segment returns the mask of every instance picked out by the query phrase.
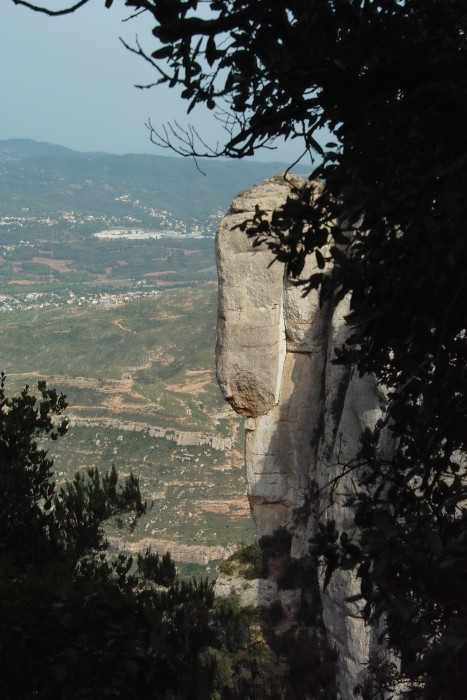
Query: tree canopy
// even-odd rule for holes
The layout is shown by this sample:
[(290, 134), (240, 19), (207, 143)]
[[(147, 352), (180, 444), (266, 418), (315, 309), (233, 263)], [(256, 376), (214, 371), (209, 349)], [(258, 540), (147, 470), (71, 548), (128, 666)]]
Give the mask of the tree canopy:
[[(287, 648), (280, 659), (260, 638), (256, 611), (241, 611), (236, 601), (226, 599), (215, 602), (212, 583), (205, 580), (179, 581), (169, 552), (161, 557), (149, 550), (133, 558), (122, 553), (108, 552), (103, 526), (109, 517), (120, 515), (131, 522), (145, 511), (146, 505), (141, 499), (138, 481), (132, 474), (122, 485), (114, 466), (103, 477), (93, 468), (58, 487), (54, 482), (53, 463), (47, 455), (47, 439), (56, 439), (66, 433), (66, 421), (60, 417), (67, 404), (64, 396), (40, 382), (37, 397), (26, 386), (18, 396), (8, 397), (3, 372), (0, 379), (0, 668), (0, 695), (4, 700), (109, 698), (178, 700), (196, 698), (211, 700), (222, 697), (238, 700), (254, 697), (281, 698), (283, 686), (288, 688), (287, 698), (303, 698), (303, 689), (319, 689), (333, 680), (332, 658), (325, 671), (299, 676), (287, 664)], [(319, 665), (323, 655), (315, 639), (304, 640), (314, 651), (314, 664)]]
[[(277, 4), (268, 0), (124, 0), (133, 13), (145, 12), (153, 26), (155, 47), (130, 46), (155, 68), (155, 82), (181, 88), (189, 112), (198, 105), (206, 105), (226, 127), (226, 141), (218, 149), (205, 144), (194, 129), (174, 124), (150, 129), (153, 140), (184, 155), (244, 157), (262, 146), (272, 147), (276, 137), (302, 139), (304, 155), (319, 156), (311, 177), (321, 179), (324, 187), (318, 198), (306, 187), (267, 222), (260, 211), (245, 227), (251, 235), (267, 242), (295, 276), (302, 269), (305, 255), (314, 254), (322, 271), (308, 281), (308, 288), (320, 287), (323, 300), (352, 293), (349, 321), (355, 331), (339, 354), (339, 361), (353, 365), (360, 373), (372, 372), (388, 391), (387, 421), (399, 445), (391, 462), (382, 460), (378, 451), (379, 424), (373, 433), (362, 436), (361, 464), (365, 467), (355, 507), (354, 533), (323, 532), (314, 550), (327, 558), (329, 566), (357, 566), (367, 617), (384, 615), (389, 646), (398, 654), (408, 694), (424, 692), (426, 698), (462, 697), (467, 665), (467, 609), (463, 583), (467, 569), (467, 533), (465, 459), (467, 430), (466, 326), (467, 256), (466, 233), (467, 151), (467, 13), (464, 0), (288, 0)], [(323, 149), (315, 135), (323, 127), (335, 135)], [(49, 13), (72, 12), (86, 2), (77, 3)], [(330, 276), (324, 270), (326, 261), (333, 262)]]

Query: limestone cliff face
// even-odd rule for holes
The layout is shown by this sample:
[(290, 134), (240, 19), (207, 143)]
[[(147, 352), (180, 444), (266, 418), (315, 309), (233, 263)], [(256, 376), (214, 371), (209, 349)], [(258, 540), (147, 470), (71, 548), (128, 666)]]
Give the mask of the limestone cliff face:
[[(219, 292), (217, 347), (217, 370), (220, 387), (225, 397), (237, 412), (247, 416), (245, 457), (248, 496), (259, 539), (285, 529), (291, 534), (288, 559), (305, 560), (318, 521), (335, 520), (340, 531), (351, 526), (352, 516), (343, 506), (343, 493), (352, 489), (350, 477), (340, 482), (336, 491), (332, 487), (332, 480), (358, 452), (360, 434), (366, 426), (372, 427), (384, 412), (385, 398), (371, 377), (360, 377), (348, 369), (331, 363), (335, 348), (342, 344), (348, 331), (345, 320), (350, 299), (319, 305), (316, 291), (303, 298), (301, 288), (290, 284), (282, 264), (272, 261), (272, 253), (265, 247), (256, 247), (236, 225), (253, 214), (256, 204), (269, 212), (284, 202), (289, 192), (289, 185), (276, 179), (264, 182), (236, 198), (220, 224), (216, 240)], [(357, 605), (345, 601), (360, 590), (353, 573), (337, 572), (325, 592), (321, 589), (322, 572), (317, 572), (317, 591), (310, 593), (310, 585), (297, 582), (294, 597), (297, 610), (306, 603), (319, 611), (319, 624), (328, 641), (339, 650), (338, 696), (351, 699), (356, 684), (362, 680), (369, 659), (372, 633), (359, 616)], [(310, 257), (303, 275), (308, 278), (314, 271), (314, 256)], [(280, 566), (270, 572), (270, 579), (277, 579), (281, 576)]]

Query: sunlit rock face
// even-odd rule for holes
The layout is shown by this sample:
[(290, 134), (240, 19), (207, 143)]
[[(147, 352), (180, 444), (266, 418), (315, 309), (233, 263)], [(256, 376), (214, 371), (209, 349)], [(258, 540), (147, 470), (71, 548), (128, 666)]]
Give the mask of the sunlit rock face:
[[(217, 341), (217, 375), (223, 395), (237, 412), (247, 416), (245, 452), (247, 491), (258, 539), (286, 530), (290, 535), (288, 549), (281, 561), (309, 560), (309, 540), (314, 534), (319, 521), (335, 520), (338, 530), (351, 529), (353, 515), (343, 507), (344, 494), (352, 489), (351, 477), (342, 480), (333, 489), (333, 480), (358, 452), (360, 435), (366, 427), (372, 428), (385, 411), (385, 397), (371, 376), (362, 377), (345, 367), (332, 363), (336, 348), (342, 345), (349, 330), (345, 322), (350, 300), (329, 301), (320, 306), (316, 291), (304, 297), (301, 289), (289, 281), (283, 264), (276, 262), (266, 246), (256, 246), (237, 226), (253, 215), (256, 205), (268, 213), (281, 205), (290, 193), (289, 184), (277, 178), (263, 182), (235, 199), (219, 226), (216, 239), (219, 292)], [(359, 592), (359, 585), (353, 573), (336, 572), (326, 590), (322, 589), (322, 572), (316, 571), (316, 591), (310, 592), (309, 580), (286, 584), (301, 591), (294, 598), (297, 602), (297, 617), (305, 602), (316, 611), (314, 624), (338, 650), (338, 696), (351, 699), (355, 686), (363, 680), (372, 644), (372, 631), (360, 618), (357, 605), (345, 600)], [(269, 578), (278, 581), (285, 573), (277, 562), (269, 571)], [(307, 278), (316, 271), (314, 256), (310, 256), (302, 275)]]

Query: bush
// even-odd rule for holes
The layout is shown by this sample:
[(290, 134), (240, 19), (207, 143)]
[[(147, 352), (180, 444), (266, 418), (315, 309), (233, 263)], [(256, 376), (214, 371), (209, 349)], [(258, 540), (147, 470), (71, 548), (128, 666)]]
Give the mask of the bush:
[(254, 543), (247, 545), (243, 545), (219, 565), (219, 570), (223, 575), (231, 576), (236, 573), (240, 576), (248, 580), (260, 578), (264, 578), (266, 574), (263, 561), (263, 554), (258, 544)]

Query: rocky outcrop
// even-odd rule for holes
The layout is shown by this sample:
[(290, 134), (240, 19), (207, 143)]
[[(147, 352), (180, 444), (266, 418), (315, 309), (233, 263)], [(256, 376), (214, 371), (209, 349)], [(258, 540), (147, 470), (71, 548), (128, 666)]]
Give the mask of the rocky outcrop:
[(275, 581), (264, 579), (259, 579), (247, 580), (240, 576), (226, 576), (221, 574), (217, 577), (215, 585), (215, 593), (216, 597), (227, 597), (233, 595), (237, 597), (242, 607), (255, 606), (261, 600), (261, 605), (266, 606), (274, 604), (278, 599), (279, 595), (277, 583)]
[(226, 559), (234, 550), (235, 546), (228, 546), (190, 545), (179, 542), (149, 538), (144, 538), (140, 540), (132, 542), (118, 537), (108, 537), (109, 544), (115, 550), (129, 553), (135, 555), (150, 548), (153, 553), (157, 553), (161, 556), (169, 551), (173, 560), (177, 562), (206, 565), (216, 560)]
[(151, 426), (141, 422), (131, 421), (124, 421), (109, 417), (93, 417), (91, 418), (80, 416), (70, 413), (67, 418), (71, 427), (98, 427), (113, 428), (125, 432), (145, 432), (151, 437), (162, 438), (175, 443), (181, 446), (197, 446), (206, 445), (214, 449), (224, 451), (228, 450), (232, 448), (232, 440), (229, 438), (225, 438), (209, 433), (202, 432), (182, 431), (177, 429), (154, 426)]
[[(341, 346), (349, 330), (344, 321), (349, 307), (348, 297), (336, 303), (331, 300), (320, 306), (316, 291), (303, 297), (302, 288), (291, 283), (282, 264), (275, 262), (266, 246), (255, 247), (237, 225), (254, 213), (256, 205), (268, 213), (282, 204), (290, 192), (289, 184), (276, 178), (264, 182), (236, 198), (219, 226), (216, 239), (219, 291), (217, 346), (217, 370), (220, 387), (226, 399), (237, 412), (247, 416), (245, 457), (248, 498), (260, 542), (286, 530), (290, 535), (288, 547), (268, 574), (271, 580), (286, 580), (281, 562), (306, 562), (309, 558), (309, 539), (314, 535), (318, 521), (335, 520), (339, 530), (351, 528), (352, 516), (343, 506), (343, 494), (353, 489), (351, 477), (341, 480), (336, 491), (334, 481), (343, 466), (357, 456), (362, 429), (373, 426), (385, 411), (385, 396), (371, 377), (361, 377), (347, 368), (332, 363), (336, 346)], [(317, 611), (314, 622), (339, 653), (338, 685), (341, 698), (353, 698), (353, 688), (363, 679), (372, 643), (370, 628), (364, 624), (356, 604), (347, 602), (347, 598), (359, 592), (359, 586), (352, 572), (337, 572), (324, 592), (321, 572), (317, 571), (315, 591), (309, 581), (284, 584), (301, 591), (297, 599), (297, 613), (305, 604)], [(310, 257), (302, 274), (308, 278), (315, 270), (314, 255)]]

